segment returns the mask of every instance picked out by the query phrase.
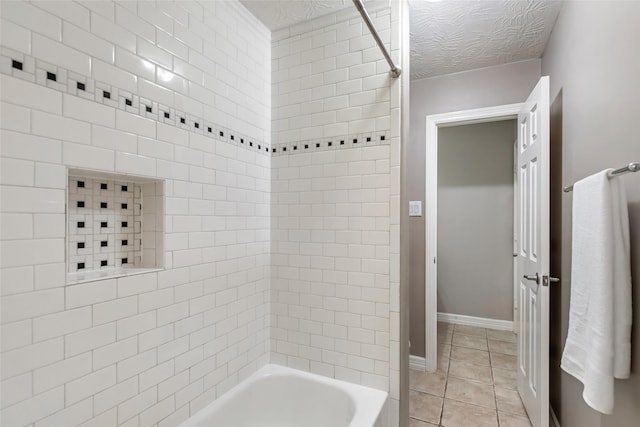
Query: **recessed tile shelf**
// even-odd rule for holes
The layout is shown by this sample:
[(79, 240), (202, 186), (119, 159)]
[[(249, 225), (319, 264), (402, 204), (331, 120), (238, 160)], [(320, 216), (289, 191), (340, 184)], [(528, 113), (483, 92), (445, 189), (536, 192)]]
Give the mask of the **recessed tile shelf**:
[(164, 220), (164, 181), (121, 175), (74, 169), (69, 169), (67, 195), (67, 283), (75, 283), (128, 275), (161, 269), (163, 264)]

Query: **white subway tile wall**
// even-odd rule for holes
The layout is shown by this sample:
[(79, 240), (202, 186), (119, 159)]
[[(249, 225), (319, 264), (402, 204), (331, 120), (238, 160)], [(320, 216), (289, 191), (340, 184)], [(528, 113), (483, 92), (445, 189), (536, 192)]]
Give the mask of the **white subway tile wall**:
[[(389, 79), (387, 65), (355, 11), (342, 12), (271, 34), (237, 1), (118, 1), (0, 2), (1, 198), (0, 202), (2, 345), (2, 425), (176, 426), (269, 360), (390, 391), (390, 425), (397, 425), (399, 389), (399, 247), (400, 81)], [(143, 205), (165, 201), (165, 216), (142, 219), (143, 240), (164, 267), (163, 271), (65, 286), (66, 272), (65, 244), (67, 167), (164, 179), (164, 197), (143, 190)], [(401, 2), (391, 2), (389, 9), (369, 11), (397, 63), (399, 59)], [(144, 227), (163, 222), (164, 248), (155, 228)]]
[[(399, 109), (399, 82), (390, 78), (387, 65), (358, 12), (346, 10), (272, 34), (272, 120), (271, 303), (271, 341), (272, 361), (289, 366), (384, 390), (390, 392), (393, 424), (397, 422), (399, 391), (398, 341), (399, 245), (399, 123), (391, 120), (393, 108)], [(389, 49), (391, 22), (399, 33), (399, 2), (392, 2), (392, 8), (370, 12), (384, 42)]]
[[(268, 361), (270, 166), (268, 152), (258, 153), (258, 143), (265, 148), (270, 142), (270, 33), (237, 2), (134, 2), (88, 1), (39, 2), (13, 1), (0, 3), (2, 35), (0, 74), (1, 122), (1, 157), (2, 363), (1, 425), (13, 426), (134, 425), (175, 426)], [(107, 189), (82, 196), (95, 212), (103, 210), (101, 203), (122, 205), (141, 226), (131, 234), (131, 246), (141, 234), (144, 244), (142, 258), (159, 258), (166, 270), (126, 277), (66, 285), (66, 260), (73, 266), (76, 248), (64, 248), (68, 232), (70, 245), (80, 241), (79, 228), (66, 229), (67, 167), (137, 175), (165, 181), (166, 215), (136, 218), (134, 192), (126, 201)], [(142, 184), (143, 207), (162, 203), (163, 196)], [(115, 219), (84, 217), (85, 229)], [(104, 251), (100, 238), (85, 244), (91, 253)], [(255, 150), (230, 140), (232, 135), (256, 142)], [(68, 188), (71, 201), (80, 201), (76, 178)], [(106, 240), (130, 240), (117, 234), (122, 228), (113, 228)], [(167, 231), (164, 250), (156, 228), (159, 223)], [(108, 266), (124, 258), (108, 250)], [(76, 212), (68, 210), (68, 221), (81, 221)], [(84, 185), (101, 185), (97, 179)], [(239, 84), (231, 76), (242, 75)]]
[(272, 338), (273, 360), (286, 365), (389, 391), (390, 349), (389, 344), (390, 322), (389, 306), (390, 260), (390, 189), (389, 145), (276, 157), (272, 158)]
[[(355, 138), (361, 143), (368, 137), (372, 139), (369, 143), (380, 143), (380, 137), (390, 130), (390, 87), (392, 79), (389, 75), (387, 65), (367, 27), (355, 10), (348, 9), (317, 20), (311, 25), (306, 23), (274, 33), (272, 45), (272, 143), (279, 144), (297, 143), (301, 141), (318, 142), (324, 147), (328, 141), (345, 140), (351, 145)], [(388, 50), (390, 43), (390, 7), (377, 11), (369, 10), (373, 22)]]

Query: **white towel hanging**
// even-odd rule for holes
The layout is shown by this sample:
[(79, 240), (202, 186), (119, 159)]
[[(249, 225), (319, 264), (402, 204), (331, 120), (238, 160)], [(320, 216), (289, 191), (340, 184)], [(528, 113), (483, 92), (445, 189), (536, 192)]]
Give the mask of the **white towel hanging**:
[(584, 384), (583, 398), (588, 405), (600, 412), (610, 414), (614, 406), (614, 378), (628, 378), (630, 374), (630, 342), (632, 315), (628, 209), (624, 189), (618, 179), (608, 179), (609, 169), (581, 180), (574, 185), (573, 209), (571, 288), (569, 329), (560, 367)]

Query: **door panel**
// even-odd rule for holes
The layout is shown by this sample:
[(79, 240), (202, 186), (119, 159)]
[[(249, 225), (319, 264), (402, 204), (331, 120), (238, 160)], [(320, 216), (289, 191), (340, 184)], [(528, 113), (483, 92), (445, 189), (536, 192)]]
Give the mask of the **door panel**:
[(543, 277), (548, 274), (549, 266), (549, 101), (549, 84), (548, 77), (542, 77), (527, 100), (518, 116), (519, 129), (518, 154), (520, 211), (518, 217), (519, 239), (521, 243), (517, 262), (520, 311), (518, 342), (518, 390), (533, 426), (538, 427), (548, 427), (549, 419), (548, 386), (548, 348), (549, 290)]

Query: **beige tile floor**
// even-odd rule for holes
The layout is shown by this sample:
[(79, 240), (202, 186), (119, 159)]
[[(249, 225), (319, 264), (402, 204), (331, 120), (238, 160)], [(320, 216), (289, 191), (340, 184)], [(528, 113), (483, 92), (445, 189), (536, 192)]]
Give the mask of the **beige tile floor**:
[(414, 370), (410, 370), (410, 427), (428, 427), (432, 426), (455, 427), (532, 427), (516, 389), (516, 335), (511, 332), (457, 325), (438, 323), (438, 370), (433, 374)]

